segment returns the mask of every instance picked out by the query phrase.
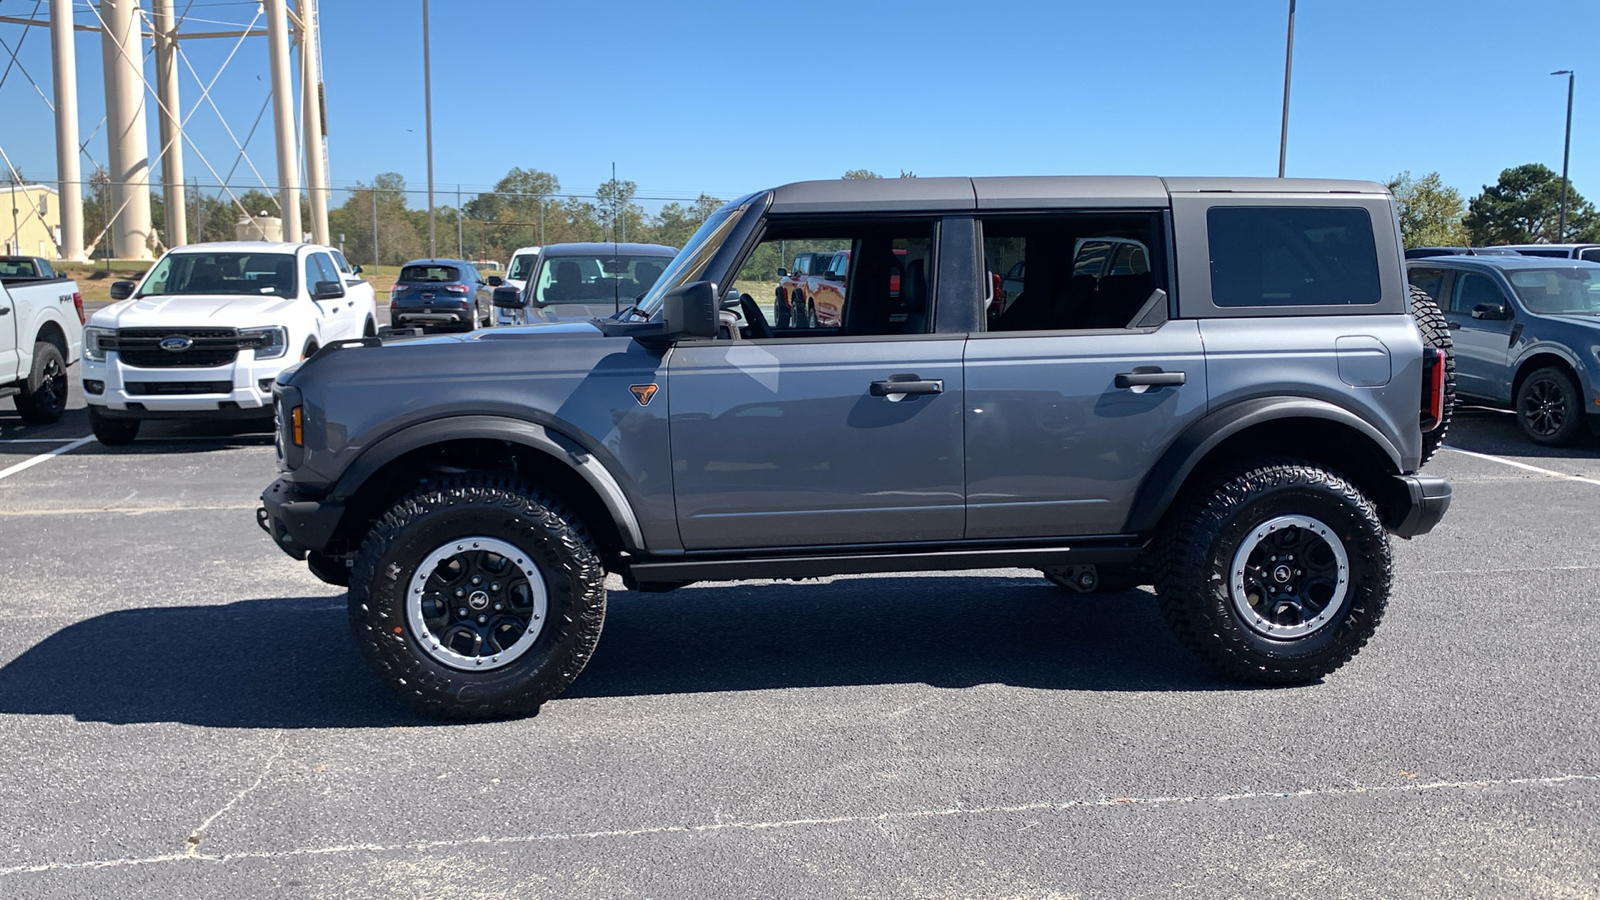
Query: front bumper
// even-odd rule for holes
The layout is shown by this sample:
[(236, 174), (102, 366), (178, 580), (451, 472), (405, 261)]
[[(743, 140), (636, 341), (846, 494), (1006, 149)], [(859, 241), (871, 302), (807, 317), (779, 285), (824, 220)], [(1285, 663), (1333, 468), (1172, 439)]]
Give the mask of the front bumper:
[(320, 552), (328, 545), (344, 511), (343, 504), (331, 503), (306, 495), (295, 483), (279, 478), (264, 491), (261, 497), (263, 505), (256, 513), (258, 523), (274, 540), (285, 553), (298, 560), (304, 560), (308, 553)]
[(1427, 533), (1441, 520), (1451, 503), (1452, 491), (1450, 483), (1442, 477), (1421, 475), (1394, 476), (1399, 490), (1395, 494), (1403, 500), (1391, 510), (1385, 524), (1389, 531), (1400, 537), (1408, 538)]
[(82, 360), (80, 378), (87, 382), (100, 382), (101, 390), (95, 394), (85, 390), (85, 401), (109, 418), (271, 418), (273, 414), (271, 385), (278, 375), (296, 360), (287, 357), (262, 361), (251, 360), (249, 351), (241, 351), (239, 360), (219, 366), (200, 368), (143, 368), (124, 365), (113, 350), (104, 361)]

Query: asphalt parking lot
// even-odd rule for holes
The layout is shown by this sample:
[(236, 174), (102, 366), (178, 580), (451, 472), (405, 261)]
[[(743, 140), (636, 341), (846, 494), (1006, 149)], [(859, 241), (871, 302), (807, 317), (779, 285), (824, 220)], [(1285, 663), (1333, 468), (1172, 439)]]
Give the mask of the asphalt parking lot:
[(274, 476), (270, 436), (163, 424), (126, 449), (93, 443), (79, 396), (61, 424), (30, 429), (0, 400), (0, 748), (0, 897), (1079, 897), (1600, 897), (1600, 616), (1600, 442), (1557, 452), (1533, 448), (1504, 413), (1464, 412), (1431, 470), (1454, 480), (1455, 506), (1433, 535), (1395, 543), (1399, 570), (1387, 619), (1362, 655), (1321, 684), (1289, 689), (1245, 689), (1215, 677), (1171, 638), (1148, 592), (1074, 597), (1025, 570), (696, 586), (662, 596), (615, 590), (600, 651), (573, 689), (531, 720), (447, 726), (408, 715), (363, 668), (347, 630), (342, 595), (277, 551), (252, 520), (257, 494)]

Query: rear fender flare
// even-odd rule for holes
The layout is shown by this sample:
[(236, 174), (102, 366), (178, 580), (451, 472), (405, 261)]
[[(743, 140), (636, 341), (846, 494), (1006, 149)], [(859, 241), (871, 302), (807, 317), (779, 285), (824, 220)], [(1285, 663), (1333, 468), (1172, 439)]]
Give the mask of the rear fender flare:
[(616, 477), (575, 439), (540, 424), (497, 416), (469, 415), (442, 418), (416, 424), (383, 438), (361, 455), (340, 477), (329, 494), (334, 502), (346, 502), (382, 467), (404, 455), (432, 444), (461, 440), (482, 439), (505, 441), (537, 450), (561, 462), (583, 479), (598, 496), (615, 524), (626, 549), (635, 553), (645, 549), (641, 529), (631, 504)]
[(1276, 420), (1299, 418), (1311, 418), (1329, 421), (1348, 428), (1369, 440), (1385, 454), (1396, 473), (1402, 471), (1400, 454), (1391, 441), (1363, 418), (1330, 402), (1304, 397), (1278, 397), (1241, 401), (1210, 413), (1183, 432), (1146, 476), (1132, 505), (1124, 533), (1147, 534), (1157, 526), (1190, 475), (1210, 451), (1229, 438), (1251, 427)]

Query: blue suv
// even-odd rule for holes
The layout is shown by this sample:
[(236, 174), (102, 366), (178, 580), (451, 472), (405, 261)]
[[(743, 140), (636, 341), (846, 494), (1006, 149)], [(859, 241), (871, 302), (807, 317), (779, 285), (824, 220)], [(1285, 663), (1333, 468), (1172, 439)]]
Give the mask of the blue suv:
[(1541, 445), (1567, 445), (1600, 427), (1600, 264), (1575, 260), (1508, 256), (1444, 256), (1410, 261), (1407, 266), (1410, 283), (1430, 294), (1442, 309), (1454, 339), (1457, 393), (1468, 400), (1515, 410), (1519, 425), (1531, 440)]

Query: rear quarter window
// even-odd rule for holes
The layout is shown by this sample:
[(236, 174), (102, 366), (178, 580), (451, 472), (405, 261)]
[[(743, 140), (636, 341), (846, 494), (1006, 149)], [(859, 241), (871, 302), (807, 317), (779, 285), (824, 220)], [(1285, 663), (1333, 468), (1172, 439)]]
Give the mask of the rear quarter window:
[(1212, 298), (1218, 308), (1369, 305), (1379, 303), (1382, 293), (1372, 220), (1366, 210), (1353, 207), (1218, 207), (1207, 210)]

